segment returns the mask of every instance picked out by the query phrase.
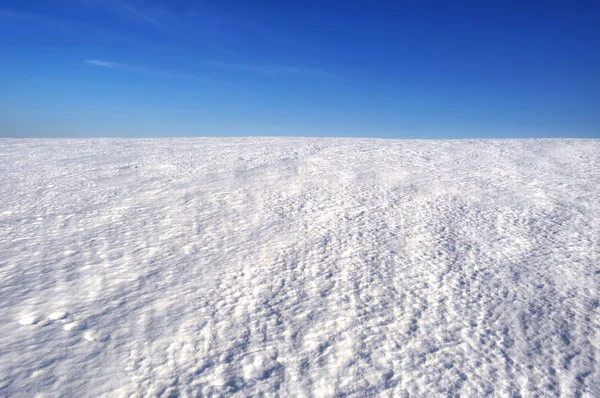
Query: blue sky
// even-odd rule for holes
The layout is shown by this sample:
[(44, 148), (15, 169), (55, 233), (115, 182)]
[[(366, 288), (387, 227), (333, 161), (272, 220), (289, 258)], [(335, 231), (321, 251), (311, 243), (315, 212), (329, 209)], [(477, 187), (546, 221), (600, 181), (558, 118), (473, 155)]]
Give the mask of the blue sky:
[(292, 1), (88, 0), (1, 0), (0, 5), (0, 136), (22, 137), (161, 136), (227, 136), (252, 135), (335, 136), (419, 138), (556, 137), (600, 137), (600, 2), (436, 2), (420, 0), (398, 1)]

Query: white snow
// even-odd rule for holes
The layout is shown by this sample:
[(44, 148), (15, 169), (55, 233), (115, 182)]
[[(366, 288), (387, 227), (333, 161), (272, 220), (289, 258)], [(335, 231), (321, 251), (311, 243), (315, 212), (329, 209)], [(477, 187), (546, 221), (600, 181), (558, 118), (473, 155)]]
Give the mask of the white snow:
[(56, 311), (48, 315), (48, 319), (53, 321), (60, 320), (61, 320), (67, 317), (68, 314), (64, 311)]
[(279, 396), (283, 397), (376, 396), (600, 396), (600, 140), (407, 141), (356, 139), (243, 139), (53, 140), (0, 140), (0, 396)]

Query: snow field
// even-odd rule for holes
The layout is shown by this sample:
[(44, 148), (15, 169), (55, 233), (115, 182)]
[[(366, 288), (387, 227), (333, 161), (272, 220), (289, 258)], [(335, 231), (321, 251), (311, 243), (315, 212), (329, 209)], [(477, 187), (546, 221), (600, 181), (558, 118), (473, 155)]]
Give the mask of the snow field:
[(0, 140), (0, 395), (5, 396), (315, 396), (600, 396), (600, 316), (600, 140), (423, 141), (247, 138), (239, 139), (61, 140)]

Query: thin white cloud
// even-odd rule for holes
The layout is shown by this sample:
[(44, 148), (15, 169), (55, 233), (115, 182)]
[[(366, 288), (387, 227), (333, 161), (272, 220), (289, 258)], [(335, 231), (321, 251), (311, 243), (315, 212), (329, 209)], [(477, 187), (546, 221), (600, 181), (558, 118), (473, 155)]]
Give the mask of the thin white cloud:
[(173, 79), (199, 79), (197, 76), (189, 74), (183, 74), (173, 73), (142, 65), (133, 65), (103, 60), (90, 59), (84, 61), (84, 63), (91, 66), (123, 71), (150, 75)]
[(0, 18), (4, 18), (24, 21), (37, 22), (43, 22), (48, 23), (55, 22), (59, 22), (62, 20), (59, 18), (41, 14), (32, 13), (24, 12), (12, 9), (6, 8), (0, 8)]
[(112, 69), (122, 70), (133, 71), (137, 68), (130, 65), (100, 60), (85, 60), (85, 63), (89, 65), (102, 67)]
[(217, 68), (232, 70), (243, 71), (273, 76), (290, 75), (324, 78), (335, 76), (331, 73), (321, 69), (303, 67), (281, 66), (255, 65), (247, 64), (241, 64), (222, 62), (210, 61), (212, 62), (204, 62), (205, 65)]
[(127, 4), (122, 5), (123, 10), (124, 10), (132, 15), (136, 18), (148, 24), (155, 26), (155, 27), (166, 28), (167, 24), (161, 20), (161, 16), (167, 15), (166, 11), (162, 10), (147, 10)]
[(0, 8), (0, 17), (2, 17), (14, 19), (30, 19), (36, 17), (31, 14), (28, 14), (9, 9), (4, 8)]
[(82, 0), (83, 4), (89, 7), (99, 7), (109, 11), (152, 26), (163, 29), (167, 29), (172, 21), (173, 17), (169, 9), (155, 6), (151, 7), (146, 4), (134, 1), (108, 0)]
[(73, 18), (65, 18), (58, 15), (25, 12), (13, 9), (0, 7), (0, 24), (2, 19), (10, 19), (21, 23), (36, 24), (43, 26), (68, 34), (75, 34), (79, 35), (88, 34), (99, 36), (113, 40), (126, 41), (130, 43), (139, 43), (139, 39), (124, 31), (115, 30), (114, 28), (104, 26), (101, 24), (90, 23), (84, 19), (81, 20)]

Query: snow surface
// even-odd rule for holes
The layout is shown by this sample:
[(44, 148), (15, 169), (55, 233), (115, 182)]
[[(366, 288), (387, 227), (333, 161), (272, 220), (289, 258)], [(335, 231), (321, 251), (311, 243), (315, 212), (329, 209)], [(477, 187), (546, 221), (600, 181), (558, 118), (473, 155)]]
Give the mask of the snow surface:
[(600, 140), (412, 141), (354, 139), (248, 139), (54, 140), (0, 140), (0, 396), (259, 396), (304, 397), (355, 396), (600, 396)]

